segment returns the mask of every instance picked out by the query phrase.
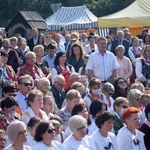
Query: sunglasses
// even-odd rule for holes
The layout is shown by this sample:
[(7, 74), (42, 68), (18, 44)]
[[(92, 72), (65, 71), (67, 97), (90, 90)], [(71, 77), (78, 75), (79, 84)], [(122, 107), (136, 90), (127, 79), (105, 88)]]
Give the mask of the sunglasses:
[(23, 86), (32, 86), (32, 83), (22, 83), (20, 83), (25, 85)]
[(128, 82), (125, 81), (118, 81), (118, 84), (124, 84)]
[(47, 130), (47, 133), (52, 134), (50, 133), (56, 132), (56, 129), (55, 128), (51, 128)]

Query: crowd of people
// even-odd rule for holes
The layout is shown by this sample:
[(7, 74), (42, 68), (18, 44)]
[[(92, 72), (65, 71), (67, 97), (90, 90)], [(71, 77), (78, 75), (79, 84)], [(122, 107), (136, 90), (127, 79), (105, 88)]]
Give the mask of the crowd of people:
[(0, 40), (0, 126), (0, 150), (58, 150), (150, 150), (150, 70), (150, 36), (147, 29), (143, 29), (139, 36), (132, 36), (128, 28), (119, 29), (115, 36), (110, 32), (107, 37), (101, 37), (97, 34), (92, 32), (88, 34), (84, 33), (80, 34), (77, 32), (68, 33), (65, 27), (62, 27), (59, 33), (45, 37), (45, 34), (39, 34), (37, 29), (32, 29), (32, 37), (27, 40), (19, 35), (8, 38), (1, 35)]

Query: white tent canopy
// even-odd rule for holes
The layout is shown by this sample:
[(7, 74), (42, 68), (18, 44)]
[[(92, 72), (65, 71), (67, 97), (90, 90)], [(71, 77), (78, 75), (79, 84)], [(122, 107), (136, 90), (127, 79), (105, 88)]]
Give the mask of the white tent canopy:
[(137, 0), (130, 5), (124, 9), (116, 13), (106, 16), (98, 18), (98, 26), (101, 27), (114, 27), (135, 26), (140, 27), (145, 26), (149, 26), (150, 24), (150, 0)]
[(96, 28), (98, 27), (97, 22), (97, 17), (85, 6), (79, 6), (77, 7), (62, 7), (55, 12), (55, 13), (46, 19), (45, 21), (48, 26), (50, 30), (51, 31), (55, 31), (60, 30), (61, 27), (64, 26), (69, 30), (79, 30), (91, 28)]

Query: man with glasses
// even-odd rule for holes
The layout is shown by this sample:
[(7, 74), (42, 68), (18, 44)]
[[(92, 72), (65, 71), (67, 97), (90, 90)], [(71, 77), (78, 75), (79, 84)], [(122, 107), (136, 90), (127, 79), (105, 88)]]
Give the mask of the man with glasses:
[(23, 75), (25, 76), (21, 76), (18, 80), (18, 91), (16, 96), (15, 97), (15, 98), (18, 102), (19, 105), (24, 112), (27, 108), (27, 104), (26, 99), (28, 94), (31, 90), (33, 87), (33, 81), (31, 76), (29, 75)]
[(62, 105), (63, 102), (66, 96), (64, 89), (65, 85), (65, 78), (61, 75), (57, 75), (54, 79), (54, 83), (51, 88), (50, 90), (53, 94), (53, 96), (55, 100), (56, 106), (57, 104), (58, 109), (61, 109)]

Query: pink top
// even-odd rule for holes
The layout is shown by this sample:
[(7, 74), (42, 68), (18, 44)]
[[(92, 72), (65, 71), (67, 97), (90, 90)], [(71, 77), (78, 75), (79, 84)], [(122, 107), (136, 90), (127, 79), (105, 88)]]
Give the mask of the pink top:
[(129, 77), (130, 79), (130, 75), (131, 76), (133, 71), (132, 67), (132, 63), (131, 63), (130, 59), (124, 56), (123, 59), (119, 59), (117, 56), (116, 58), (120, 66), (117, 70), (117, 78), (121, 77), (127, 80)]

